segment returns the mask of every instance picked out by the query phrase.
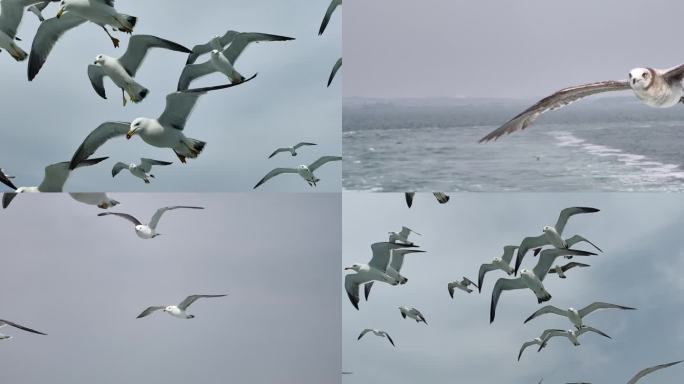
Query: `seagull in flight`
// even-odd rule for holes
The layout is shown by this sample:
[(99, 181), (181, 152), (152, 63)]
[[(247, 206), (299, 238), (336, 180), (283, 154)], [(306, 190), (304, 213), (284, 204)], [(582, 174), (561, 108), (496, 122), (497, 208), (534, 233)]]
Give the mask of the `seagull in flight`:
[(162, 215), (167, 211), (178, 209), (204, 209), (203, 207), (187, 206), (171, 206), (167, 207), (159, 208), (152, 217), (148, 224), (143, 224), (136, 218), (130, 214), (113, 212), (106, 212), (98, 214), (98, 216), (103, 216), (114, 215), (125, 219), (133, 223), (135, 227), (135, 234), (142, 239), (150, 239), (162, 235), (155, 230)]
[(300, 165), (295, 168), (276, 168), (272, 170), (257, 183), (253, 188), (254, 190), (270, 179), (278, 175), (288, 173), (295, 173), (302, 177), (311, 187), (315, 187), (320, 180), (313, 173), (316, 169), (329, 162), (338, 161), (342, 160), (342, 156), (323, 156), (309, 165)]
[(222, 294), (220, 295), (193, 295), (189, 296), (185, 299), (178, 305), (160, 306), (151, 306), (145, 309), (141, 314), (137, 316), (138, 319), (145, 317), (151, 314), (156, 311), (161, 310), (166, 313), (176, 318), (183, 319), (191, 319), (195, 317), (195, 316), (187, 313), (187, 308), (196, 301), (201, 298), (211, 298), (224, 297), (228, 295)]

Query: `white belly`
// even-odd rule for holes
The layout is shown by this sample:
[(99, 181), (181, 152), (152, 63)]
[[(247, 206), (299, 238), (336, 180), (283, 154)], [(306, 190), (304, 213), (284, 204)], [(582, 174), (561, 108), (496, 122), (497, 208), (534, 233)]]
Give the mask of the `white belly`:
[(110, 61), (109, 60), (102, 66), (104, 72), (119, 88), (126, 89), (134, 83), (134, 79), (130, 76), (119, 62), (114, 59)]
[(185, 137), (181, 131), (171, 127), (167, 128), (160, 125), (159, 123), (155, 126), (147, 129), (139, 133), (141, 139), (150, 145), (161, 148), (173, 148), (185, 139)]
[(562, 249), (567, 248), (567, 244), (566, 243), (559, 234), (555, 231), (546, 231), (548, 232), (544, 232), (546, 238), (550, 243), (552, 245), (557, 248), (561, 248)]
[(135, 227), (136, 234), (141, 238), (144, 239), (149, 239), (153, 237), (154, 237), (155, 233), (156, 232), (149, 227), (145, 225), (139, 225)]
[(681, 100), (684, 95), (684, 92), (681, 86), (676, 86), (674, 87), (660, 87), (656, 89), (651, 88), (647, 90), (634, 90), (636, 96), (646, 105), (657, 108), (668, 108), (677, 105)]
[[(302, 168), (298, 169), (298, 174), (308, 182), (314, 182), (315, 178), (312, 172), (307, 168)], [(401, 239), (401, 238), (397, 236), (397, 239)]]

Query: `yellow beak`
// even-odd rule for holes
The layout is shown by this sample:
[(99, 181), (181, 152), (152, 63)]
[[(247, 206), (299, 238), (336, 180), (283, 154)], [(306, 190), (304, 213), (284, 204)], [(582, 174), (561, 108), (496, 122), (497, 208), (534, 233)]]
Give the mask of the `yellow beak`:
[(58, 13), (56, 15), (57, 18), (60, 18), (64, 13), (64, 9), (62, 8), (61, 7), (58, 11)]
[(130, 131), (126, 134), (126, 138), (128, 139), (132, 139), (131, 138), (135, 133), (135, 131)]

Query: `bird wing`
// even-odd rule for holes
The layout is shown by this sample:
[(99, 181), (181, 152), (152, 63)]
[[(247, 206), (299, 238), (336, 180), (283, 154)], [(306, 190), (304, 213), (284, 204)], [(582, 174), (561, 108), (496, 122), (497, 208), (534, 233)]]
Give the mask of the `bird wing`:
[(595, 328), (588, 326), (584, 326), (578, 330), (577, 333), (578, 336), (588, 332), (591, 332), (599, 334), (607, 338), (611, 338), (610, 336), (603, 332)]
[(437, 200), (440, 204), (444, 204), (448, 202), (450, 198), (449, 196), (442, 192), (433, 192), (433, 194)]
[(106, 91), (104, 85), (104, 78), (105, 74), (103, 68), (100, 66), (91, 64), (88, 67), (87, 73), (93, 87), (97, 94), (104, 99), (107, 99), (106, 95)]
[(681, 83), (684, 76), (684, 64), (672, 68), (664, 71), (663, 76), (665, 80), (668, 84), (677, 83)]
[(58, 39), (67, 31), (80, 25), (86, 22), (86, 19), (81, 18), (71, 11), (58, 18), (51, 18), (44, 21), (40, 24), (33, 41), (28, 66), (28, 77), (29, 81), (33, 80), (44, 64), (47, 58)]
[(120, 217), (125, 219), (133, 223), (135, 226), (142, 225), (142, 224), (138, 219), (131, 215), (130, 214), (113, 212), (106, 212), (98, 214), (98, 216), (103, 216), (112, 215)]
[(4, 0), (0, 2), (0, 30), (6, 34), (12, 39), (16, 38), (16, 33), (23, 17), (23, 8), (31, 4), (31, 0)]
[(413, 249), (395, 249), (391, 251), (391, 256), (390, 267), (399, 273), (403, 265), (404, 257), (408, 253), (424, 253), (425, 251)]
[(3, 169), (0, 169), (0, 182), (1, 182), (8, 187), (14, 190), (18, 189), (17, 188), (13, 183), (11, 180), (11, 177), (7, 175)]
[(519, 268), (525, 256), (529, 249), (541, 247), (549, 244), (548, 240), (544, 234), (536, 237), (525, 237), (521, 243), (518, 249), (516, 258), (514, 271), (517, 274)]
[(392, 345), (395, 346), (395, 342), (394, 344), (393, 340), (390, 335), (386, 332), (382, 331), (381, 333), (386, 337), (387, 337), (387, 338)]
[(525, 323), (526, 323), (535, 318), (545, 314), (555, 314), (563, 316), (566, 316), (566, 311), (563, 310), (552, 305), (546, 305), (529, 316), (524, 322)]
[(509, 246), (504, 246), (503, 250), (504, 252), (501, 258), (505, 262), (510, 265), (513, 255), (515, 252), (519, 247), (518, 246), (508, 245)]
[(105, 122), (92, 131), (85, 139), (74, 154), (69, 165), (69, 169), (74, 169), (81, 163), (97, 151), (97, 149), (110, 139), (121, 136), (124, 136), (130, 128), (130, 123), (122, 122)]
[(161, 48), (173, 51), (191, 53), (191, 50), (177, 43), (151, 35), (134, 35), (129, 39), (129, 43), (126, 51), (118, 60), (130, 76), (134, 77), (138, 69), (142, 63), (149, 49), (154, 48)]
[(4, 194), (3, 192), (2, 203), (3, 209), (5, 209), (9, 206), (11, 202), (18, 194), (13, 192), (5, 192)]
[[(198, 57), (204, 54), (211, 52), (214, 48), (212, 45), (212, 40), (204, 44), (195, 45), (190, 53), (186, 64), (192, 64), (196, 61)], [(224, 47), (232, 42), (235, 36), (241, 33), (233, 30), (229, 30), (221, 37), (219, 39), (221, 43)]]
[(294, 38), (284, 36), (254, 32), (243, 32), (245, 33), (240, 33), (235, 36), (229, 46), (223, 50), (223, 54), (230, 63), (234, 65), (236, 61), (248, 45), (253, 42), (274, 41), (283, 41), (294, 40)]
[(182, 72), (178, 82), (177, 91), (183, 91), (188, 89), (192, 81), (196, 79), (207, 75), (216, 72), (216, 69), (210, 60), (200, 64), (189, 64), (185, 66)]
[(142, 318), (147, 316), (156, 311), (164, 309), (166, 307), (160, 306), (152, 306), (147, 308), (144, 311), (136, 317), (137, 318)]
[(472, 281), (466, 277), (463, 277), (463, 279), (462, 283), (465, 283), (467, 287), (468, 284), (477, 287), (479, 290), (479, 288), (478, 284), (476, 284)]
[(349, 299), (354, 306), (357, 310), (359, 309), (358, 304), (360, 300), (359, 293), (359, 285), (366, 282), (371, 280), (367, 280), (361, 279), (357, 273), (354, 273), (345, 275), (345, 290), (347, 293)]
[(374, 281), (367, 282), (369, 283), (364, 284), (364, 296), (366, 301), (368, 301), (369, 296), (372, 289), (372, 287), (374, 283)]
[(115, 177), (120, 171), (124, 169), (128, 169), (128, 165), (122, 162), (118, 162), (113, 166), (112, 171), (112, 177)]
[(635, 310), (636, 308), (618, 305), (609, 303), (601, 302), (595, 302), (590, 304), (583, 308), (578, 311), (579, 314), (582, 318), (591, 313), (597, 310), (604, 309), (616, 309), (631, 310)]
[(494, 321), (496, 309), (500, 296), (502, 291), (507, 290), (523, 289), (527, 287), (526, 286), (521, 278), (509, 279), (503, 278), (499, 278), (494, 287), (492, 294), (490, 309), (490, 324)]
[(537, 265), (533, 269), (534, 274), (541, 280), (543, 281), (554, 262), (558, 257), (563, 256), (588, 256), (597, 255), (594, 253), (585, 251), (569, 249), (562, 249), (554, 248), (543, 250), (540, 254), (539, 259)]
[(522, 355), (522, 354), (527, 347), (534, 345), (539, 345), (540, 343), (536, 340), (533, 340), (523, 343), (519, 351), (518, 360), (519, 361)]
[(146, 158), (141, 158), (141, 162), (140, 167), (144, 172), (150, 172), (153, 165), (160, 165), (164, 166), (174, 164), (171, 162), (163, 161)]
[(1, 319), (0, 318), (0, 323), (8, 325), (25, 331), (33, 333), (42, 335), (46, 335), (46, 334), (27, 327), (18, 324), (7, 320)]
[(638, 372), (627, 384), (634, 384), (643, 377), (649, 374), (658, 370), (672, 366), (680, 363), (683, 361), (677, 361), (675, 362), (658, 365), (644, 369)]
[(269, 159), (276, 155), (277, 154), (281, 152), (289, 152), (289, 148), (278, 148), (268, 157)]
[(556, 231), (560, 234), (562, 234), (565, 227), (569, 218), (574, 215), (579, 214), (599, 212), (599, 209), (588, 207), (569, 207), (571, 208), (566, 208), (561, 211), (555, 226)]
[(342, 4), (342, 0), (332, 0), (326, 12), (319, 29), (319, 35), (322, 35), (326, 28), (328, 24), (333, 13), (338, 6)]
[(571, 247), (575, 244), (581, 242), (587, 242), (600, 252), (602, 252), (602, 250), (594, 244), (585, 238), (579, 235), (575, 235), (565, 240), (566, 243), (569, 249)]
[(512, 133), (524, 129), (538, 118), (543, 113), (547, 111), (561, 108), (571, 103), (588, 96), (599, 93), (614, 91), (630, 90), (629, 82), (625, 81), (604, 81), (594, 83), (571, 87), (563, 89), (541, 100), (497, 129), (488, 134), (479, 141), (481, 143), (495, 140), (504, 135)]
[(327, 83), (327, 87), (329, 87), (334, 79), (337, 73), (341, 67), (342, 65), (342, 58), (339, 58), (335, 64), (334, 65), (329, 76), (328, 82)]
[(414, 195), (415, 197), (415, 192), (405, 192), (405, 199), (408, 207), (411, 208), (413, 201)]
[(477, 288), (478, 286), (478, 291), (481, 292), (481, 288), (483, 284), (484, 280), (485, 274), (491, 271), (498, 269), (497, 267), (492, 264), (488, 263), (485, 263), (480, 266), (478, 274), (478, 281)]
[[(38, 187), (38, 190), (42, 192), (62, 192), (65, 183), (70, 175), (69, 162), (60, 162), (47, 166), (44, 171), (44, 177), (41, 183)], [(78, 163), (76, 167), (77, 168), (94, 165), (109, 158), (107, 156), (102, 158), (90, 159), (86, 159)]]
[(318, 145), (315, 143), (305, 142), (301, 142), (293, 146), (294, 149), (297, 149), (303, 146), (313, 146)]
[(276, 168), (272, 170), (261, 179), (253, 188), (254, 189), (255, 189), (270, 179), (280, 174), (287, 173), (297, 173), (297, 170), (292, 168)]
[(400, 232), (398, 233), (403, 237), (407, 239), (411, 232), (412, 233), (422, 236), (421, 234), (407, 227), (403, 226)]
[[(574, 262), (570, 262), (561, 267), (561, 270), (564, 272), (574, 267), (589, 267), (590, 265), (582, 263)], [(555, 273), (555, 271), (550, 271), (550, 273)]]
[(413, 312), (418, 319), (422, 321), (426, 324), (427, 324), (427, 322), (425, 318), (422, 313), (418, 310), (414, 308), (410, 311)]
[(369, 266), (384, 272), (387, 268), (390, 261), (391, 254), (391, 250), (400, 248), (403, 245), (385, 242), (379, 242), (371, 244), (372, 257), (368, 264)]
[(371, 332), (374, 330), (370, 329), (364, 329), (360, 334), (357, 339), (358, 340), (360, 340), (363, 336), (369, 332)]
[(161, 217), (166, 211), (178, 209), (204, 209), (203, 207), (189, 206), (172, 206), (168, 207), (163, 207), (158, 209), (152, 217), (149, 222), (148, 225), (150, 228), (155, 229)]
[(315, 171), (317, 169), (328, 162), (337, 161), (341, 161), (343, 157), (339, 156), (322, 156), (322, 157), (310, 164), (308, 168), (309, 168), (311, 172)]
[(184, 310), (185, 310), (192, 304), (197, 300), (201, 298), (212, 298), (223, 297), (227, 296), (226, 294), (222, 294), (220, 295), (193, 295), (189, 296), (181, 302), (178, 306), (179, 309)]

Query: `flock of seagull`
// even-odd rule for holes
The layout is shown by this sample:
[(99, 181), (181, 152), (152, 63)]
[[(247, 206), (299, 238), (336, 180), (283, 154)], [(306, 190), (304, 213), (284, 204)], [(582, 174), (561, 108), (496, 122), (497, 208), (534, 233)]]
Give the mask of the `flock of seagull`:
[[(507, 245), (503, 247), (503, 254), (490, 262), (481, 264), (479, 268), (477, 283), (465, 276), (447, 284), (448, 293), (453, 300), (456, 290), (469, 294), (476, 289), (481, 293), (486, 274), (500, 270), (507, 276), (497, 279), (492, 291), (490, 307), (490, 323), (494, 322), (497, 308), (502, 292), (513, 290), (527, 290), (534, 294), (538, 304), (549, 302), (552, 297), (543, 284), (548, 274), (554, 274), (561, 279), (567, 279), (566, 272), (574, 268), (586, 268), (591, 265), (574, 261), (561, 263), (560, 259), (584, 258), (598, 255), (597, 253), (571, 248), (578, 243), (585, 243), (602, 253), (600, 248), (580, 235), (567, 236), (563, 234), (568, 220), (575, 215), (596, 213), (599, 209), (588, 207), (571, 207), (561, 210), (555, 225), (542, 226), (542, 235), (525, 237), (519, 245)], [(344, 287), (350, 302), (358, 311), (361, 300), (360, 289), (363, 284), (365, 300), (368, 301), (371, 288), (376, 281), (393, 286), (408, 283), (408, 278), (400, 273), (406, 254), (422, 252), (413, 241), (409, 240), (410, 235), (422, 235), (404, 225), (399, 232), (389, 232), (389, 240), (371, 244), (372, 257), (368, 263), (355, 263), (345, 268), (349, 272), (344, 279)], [(611, 339), (605, 332), (585, 323), (585, 318), (595, 312), (609, 309), (626, 311), (637, 309), (632, 307), (599, 301), (594, 301), (580, 308), (562, 308), (552, 305), (545, 305), (527, 317), (524, 324), (544, 315), (554, 315), (564, 317), (573, 325), (568, 329), (547, 329), (542, 331), (539, 337), (524, 342), (518, 351), (517, 360), (521, 359), (524, 351), (531, 346), (536, 346), (538, 352), (547, 347), (552, 338), (565, 338), (576, 347), (580, 345), (579, 338), (586, 333), (594, 333)], [(401, 316), (428, 325), (426, 318), (417, 308), (405, 305), (398, 308)], [(368, 328), (362, 331), (357, 340), (370, 332), (376, 336), (386, 338), (395, 346), (395, 342), (385, 330)], [(628, 384), (632, 384), (648, 373), (679, 363), (679, 361), (645, 369), (637, 374)], [(523, 259), (529, 251), (537, 260), (533, 269), (521, 268)], [(410, 208), (413, 193), (405, 193)]]
[[(293, 37), (257, 32), (241, 32), (230, 30), (190, 49), (178, 43), (152, 35), (132, 35), (124, 54), (117, 58), (99, 53), (87, 68), (87, 75), (96, 94), (107, 100), (104, 79), (108, 78), (121, 90), (124, 107), (129, 100), (134, 103), (143, 102), (150, 91), (136, 79), (136, 74), (150, 50), (161, 49), (189, 55), (178, 81), (177, 91), (166, 95), (166, 107), (157, 118), (139, 117), (130, 122), (106, 121), (91, 132), (73, 154), (70, 161), (52, 164), (46, 167), (44, 180), (37, 186), (16, 188), (13, 183), (0, 180), (16, 193), (31, 192), (62, 192), (70, 173), (77, 168), (94, 165), (108, 158), (88, 159), (110, 140), (124, 137), (130, 139), (137, 135), (149, 146), (171, 149), (181, 163), (197, 158), (206, 146), (206, 142), (186, 136), (185, 127), (195, 105), (201, 96), (247, 83), (255, 78), (257, 73), (245, 78), (236, 68), (237, 61), (247, 47), (256, 43), (293, 41)], [(117, 48), (121, 41), (111, 35), (110, 30), (132, 34), (138, 21), (137, 17), (121, 13), (116, 8), (113, 0), (0, 0), (0, 48), (5, 50), (18, 61), (28, 60), (28, 80), (33, 81), (45, 64), (51, 51), (66, 32), (88, 22), (100, 25)], [(28, 55), (18, 45), (17, 31), (27, 7), (29, 11), (37, 15), (41, 21)], [(312, 187), (320, 180), (312, 175), (315, 168), (329, 161), (337, 160), (340, 156), (323, 156), (318, 161), (295, 168), (274, 168), (258, 185), (280, 173), (298, 173)], [(146, 183), (150, 182), (149, 165), (172, 165), (166, 161), (147, 161), (143, 158), (141, 165), (117, 163), (112, 172), (113, 177), (122, 169), (127, 168)], [(196, 79), (215, 72), (221, 73), (230, 81), (226, 84), (191, 89), (190, 85)], [(341, 4), (341, 0), (333, 0), (325, 14), (319, 33), (323, 33), (335, 9)], [(45, 19), (42, 14), (49, 3), (59, 3), (56, 17)], [(328, 82), (329, 86), (341, 64), (341, 60), (335, 64)], [(209, 59), (199, 64), (196, 60), (207, 54)]]

